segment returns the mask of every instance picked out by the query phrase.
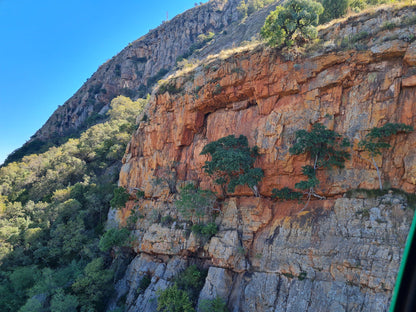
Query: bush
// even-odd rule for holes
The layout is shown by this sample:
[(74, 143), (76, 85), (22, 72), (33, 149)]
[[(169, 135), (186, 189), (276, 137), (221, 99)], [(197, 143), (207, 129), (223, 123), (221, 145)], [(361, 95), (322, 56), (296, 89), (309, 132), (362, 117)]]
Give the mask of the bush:
[(126, 189), (122, 187), (119, 187), (115, 189), (113, 193), (113, 198), (110, 202), (111, 206), (118, 209), (124, 207), (127, 202), (128, 201), (130, 196)]
[(142, 278), (139, 283), (139, 285), (136, 291), (137, 294), (141, 294), (144, 293), (151, 283), (151, 276), (147, 274), (145, 274)]
[[(316, 171), (321, 168), (329, 169), (333, 167), (343, 168), (345, 162), (350, 156), (349, 152), (343, 150), (351, 145), (347, 139), (342, 139), (339, 134), (331, 130), (326, 129), (324, 125), (318, 123), (314, 124), (311, 131), (301, 130), (297, 131), (295, 135), (296, 137), (295, 142), (289, 151), (293, 156), (308, 153), (311, 163), (302, 167), (302, 172), (308, 179), (295, 184), (295, 187), (301, 190), (305, 190), (308, 197), (308, 202), (305, 206), (307, 206), (312, 196), (322, 199), (325, 197), (320, 196), (315, 193), (315, 188), (321, 183), (316, 176)], [(288, 188), (284, 188), (280, 190), (274, 189), (273, 192), (278, 198), (287, 199), (286, 197), (300, 198), (300, 194)]]
[(98, 245), (101, 251), (105, 252), (111, 249), (112, 247), (117, 246), (123, 246), (126, 242), (130, 234), (129, 230), (125, 228), (119, 229), (117, 229), (113, 228), (104, 233), (100, 240), (99, 245)]
[(225, 300), (218, 296), (214, 299), (202, 299), (199, 305), (199, 311), (202, 312), (227, 312), (229, 311), (226, 304)]
[(212, 223), (204, 224), (196, 224), (192, 226), (191, 231), (198, 236), (204, 238), (208, 240), (209, 239), (217, 233), (218, 233), (218, 227), (215, 223), (211, 222)]
[(141, 190), (137, 190), (136, 194), (136, 198), (138, 199), (140, 198), (144, 198), (145, 194), (145, 192)]
[(77, 297), (70, 295), (65, 294), (62, 289), (58, 289), (56, 293), (52, 298), (50, 304), (50, 311), (53, 312), (70, 312), (77, 311), (77, 306), (78, 308), (79, 304)]
[(178, 210), (184, 218), (193, 221), (195, 216), (200, 223), (202, 218), (206, 215), (213, 206), (215, 202), (216, 198), (213, 192), (208, 190), (201, 190), (197, 188), (191, 183), (187, 184), (187, 185), (180, 189), (179, 198), (175, 203)]
[(211, 154), (211, 161), (206, 161), (203, 167), (205, 172), (215, 177), (214, 182), (222, 186), (223, 194), (224, 196), (227, 191), (233, 193), (237, 185), (248, 185), (253, 191), (256, 196), (259, 196), (257, 186), (264, 174), (262, 169), (254, 167), (255, 158), (259, 155), (257, 147), (251, 148), (248, 147), (248, 141), (246, 137), (241, 135), (237, 138), (233, 135), (231, 135), (209, 143), (202, 150), (201, 155)]
[(188, 294), (190, 301), (194, 304), (196, 304), (200, 291), (204, 284), (207, 273), (207, 270), (199, 270), (196, 265), (191, 265), (183, 271), (174, 279), (176, 284), (178, 288), (184, 291)]
[(324, 11), (320, 17), (319, 16), (321, 24), (322, 23), (326, 23), (333, 19), (335, 19), (341, 17), (346, 14), (349, 6), (349, 0), (318, 0), (322, 5), (324, 9)]
[(299, 44), (305, 41), (316, 38), (317, 34), (315, 26), (317, 26), (319, 21), (319, 16), (324, 10), (320, 3), (310, 0), (289, 0), (281, 6), (278, 6), (275, 11), (272, 11), (266, 20), (264, 25), (261, 30), (260, 34), (262, 38), (266, 40), (267, 44), (273, 47), (292, 46), (295, 42)]
[(102, 258), (96, 258), (86, 265), (82, 274), (76, 278), (75, 282), (72, 285), (73, 292), (77, 295), (79, 302), (83, 307), (82, 311), (103, 311), (106, 303), (106, 298), (110, 295), (113, 290), (113, 285), (112, 281), (113, 277), (113, 272), (104, 268), (104, 262)]
[(170, 312), (195, 312), (191, 302), (188, 295), (186, 291), (180, 290), (176, 284), (169, 287), (162, 291), (158, 291), (158, 297), (157, 301), (158, 301), (157, 311)]
[(294, 191), (287, 187), (285, 187), (281, 189), (275, 189), (275, 187), (272, 191), (272, 196), (270, 196), (274, 199), (289, 200), (300, 199), (303, 197), (303, 193)]

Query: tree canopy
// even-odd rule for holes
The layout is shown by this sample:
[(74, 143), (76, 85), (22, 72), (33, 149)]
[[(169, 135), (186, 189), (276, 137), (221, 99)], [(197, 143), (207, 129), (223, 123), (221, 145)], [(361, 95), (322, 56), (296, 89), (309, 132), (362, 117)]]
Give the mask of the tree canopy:
[(257, 196), (258, 194), (257, 186), (264, 174), (261, 168), (255, 168), (254, 163), (258, 155), (258, 149), (256, 146), (252, 148), (248, 147), (248, 142), (247, 137), (241, 135), (237, 138), (233, 135), (229, 135), (229, 136), (221, 138), (219, 140), (208, 143), (202, 150), (201, 155), (211, 155), (211, 160), (205, 162), (203, 168), (205, 172), (215, 177), (214, 182), (222, 186), (224, 195), (226, 191), (233, 193), (237, 185), (248, 185)]
[(275, 47), (287, 46), (289, 47), (297, 43), (299, 44), (311, 39), (316, 38), (317, 32), (315, 26), (317, 26), (319, 22), (319, 15), (323, 13), (324, 9), (320, 3), (310, 0), (288, 0), (281, 6), (276, 7), (276, 10), (271, 12), (262, 28), (260, 33), (263, 39), (265, 39), (268, 45)]

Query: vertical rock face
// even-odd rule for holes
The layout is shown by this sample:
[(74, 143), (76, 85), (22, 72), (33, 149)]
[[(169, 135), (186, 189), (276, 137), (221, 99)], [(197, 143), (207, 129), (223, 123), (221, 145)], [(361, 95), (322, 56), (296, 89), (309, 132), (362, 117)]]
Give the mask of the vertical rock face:
[[(190, 47), (196, 43), (199, 35), (213, 32), (216, 36), (213, 41), (214, 45), (200, 56), (216, 52), (225, 46), (238, 45), (241, 41), (250, 39), (252, 34), (258, 33), (267, 13), (273, 6), (260, 12), (253, 14), (247, 22), (242, 25), (235, 23), (242, 17), (238, 15), (237, 7), (240, 1), (236, 0), (213, 0), (191, 9), (164, 23), (144, 36), (130, 44), (117, 55), (103, 64), (81, 88), (63, 105), (58, 108), (41, 129), (31, 139), (47, 140), (51, 138), (68, 134), (85, 125), (88, 118), (97, 118), (97, 114), (101, 115), (105, 113), (112, 98), (121, 94), (131, 97), (144, 96), (151, 91), (150, 86), (164, 76), (176, 63), (177, 58), (190, 52)], [(239, 33), (235, 37), (228, 36), (226, 41), (222, 40), (222, 31), (226, 31), (232, 23), (231, 33)]]
[[(113, 215), (122, 225), (133, 209), (141, 216), (135, 225), (135, 250), (138, 255), (118, 288), (117, 297), (133, 298), (137, 274), (128, 272), (144, 272), (148, 264), (140, 264), (143, 258), (151, 255), (153, 264), (159, 260), (166, 267), (173, 261), (184, 261), (184, 266), (195, 262), (210, 268), (199, 300), (222, 296), (232, 311), (387, 311), (405, 242), (413, 215), (402, 196), (390, 194), (375, 199), (342, 197), (345, 191), (359, 187), (377, 188), (377, 173), (358, 144), (370, 128), (390, 122), (401, 122), (414, 126), (416, 121), (416, 82), (415, 43), (410, 35), (416, 32), (415, 26), (405, 21), (416, 13), (414, 8), (398, 10), (389, 10), (349, 19), (321, 31), (325, 50), (306, 56), (281, 55), (276, 51), (261, 47), (231, 52), (210, 61), (188, 73), (169, 80), (154, 93), (144, 116), (138, 116), (140, 124), (126, 151), (120, 176), (120, 184), (132, 192), (137, 188), (145, 191), (145, 199), (130, 203)], [(239, 187), (220, 203), (221, 212), (215, 221), (220, 231), (207, 241), (194, 236), (175, 208), (175, 191), (186, 181), (194, 181), (202, 188), (216, 190), (211, 178), (201, 171), (207, 157), (199, 154), (207, 143), (231, 134), (247, 136), (250, 146), (258, 145), (260, 155), (255, 165), (264, 169), (265, 175), (259, 186), (261, 196), (255, 198), (248, 187)], [(353, 142), (350, 159), (343, 170), (319, 171), (319, 192), (328, 199), (309, 203), (308, 211), (302, 211), (305, 203), (272, 201), (269, 197), (273, 188), (292, 187), (303, 178), (300, 168), (309, 162), (305, 156), (292, 156), (289, 152), (296, 130), (307, 129), (319, 121)], [(391, 137), (392, 148), (377, 159), (381, 166), (383, 181), (412, 193), (416, 191), (415, 164), (416, 133)], [(339, 49), (333, 42), (371, 28), (372, 35), (359, 43), (359, 49)], [(153, 279), (146, 298), (153, 296), (158, 282), (165, 287), (172, 284), (172, 278), (157, 275), (152, 268), (149, 272)], [(141, 296), (128, 302), (130, 311), (151, 311)], [(382, 27), (382, 21), (375, 29), (374, 20), (394, 19), (398, 27), (388, 30)], [(174, 217), (173, 223), (159, 222), (166, 216)]]
[[(125, 163), (120, 175), (121, 185), (143, 189), (149, 197), (161, 192), (160, 187), (154, 188), (152, 180), (164, 174), (173, 174), (178, 181), (198, 179), (204, 187), (210, 186), (211, 179), (202, 173), (202, 167), (207, 157), (200, 155), (202, 148), (209, 142), (230, 134), (247, 136), (251, 146), (257, 145), (261, 155), (257, 161), (266, 174), (260, 186), (261, 194), (270, 196), (272, 188), (287, 186), (291, 187), (302, 178), (301, 169), (306, 160), (303, 156), (293, 157), (288, 152), (297, 130), (310, 128), (313, 123), (322, 123), (346, 137), (354, 144), (351, 160), (346, 163), (346, 169), (322, 176), (326, 181), (322, 186), (323, 195), (334, 196), (352, 188), (377, 186), (377, 175), (368, 158), (357, 146), (360, 139), (364, 138), (370, 128), (380, 126), (388, 122), (396, 122), (414, 125), (416, 88), (413, 80), (416, 73), (415, 65), (412, 61), (415, 52), (414, 43), (409, 43), (407, 36), (415, 31), (415, 25), (387, 31), (380, 29), (368, 42), (368, 49), (362, 51), (352, 50), (321, 53), (287, 60), (275, 51), (261, 48), (239, 52), (207, 62), (193, 71), (173, 79), (167, 83), (176, 92), (156, 92), (153, 96), (146, 114), (148, 118), (146, 122), (141, 122), (126, 152)], [(416, 191), (415, 177), (414, 150), (416, 146), (416, 133), (393, 137), (390, 143), (393, 147), (378, 160), (382, 167), (384, 180), (393, 186), (412, 192)], [(236, 194), (252, 195), (248, 188), (238, 188)], [(404, 20), (414, 11), (402, 11), (399, 17)], [(385, 40), (402, 36), (402, 40)], [(334, 29), (344, 29), (335, 24)], [(340, 37), (345, 34), (340, 30)], [(373, 18), (367, 17), (369, 23)]]
[[(118, 282), (115, 302), (125, 295), (128, 311), (155, 311), (157, 290), (162, 290), (173, 284), (174, 277), (192, 262), (199, 260), (202, 265), (209, 267), (208, 274), (198, 300), (213, 299), (219, 296), (227, 302), (231, 311), (383, 311), (387, 312), (405, 242), (413, 214), (409, 209), (405, 209), (406, 203), (402, 197), (389, 194), (377, 199), (354, 199), (342, 198), (324, 203), (315, 202), (311, 210), (296, 215), (283, 217), (279, 211), (282, 207), (279, 203), (271, 206), (267, 200), (243, 197), (228, 199), (224, 205), (223, 212), (217, 221), (220, 231), (206, 243), (184, 230), (175, 229), (175, 225), (154, 224), (150, 226), (144, 221), (139, 221), (136, 228), (136, 250), (138, 254), (129, 267), (124, 278)], [(140, 282), (146, 275), (151, 277), (151, 284), (142, 292), (137, 292)], [(153, 211), (163, 214), (168, 213), (163, 206), (153, 205)], [(140, 210), (146, 216), (151, 213)], [(290, 203), (299, 210), (295, 203)]]

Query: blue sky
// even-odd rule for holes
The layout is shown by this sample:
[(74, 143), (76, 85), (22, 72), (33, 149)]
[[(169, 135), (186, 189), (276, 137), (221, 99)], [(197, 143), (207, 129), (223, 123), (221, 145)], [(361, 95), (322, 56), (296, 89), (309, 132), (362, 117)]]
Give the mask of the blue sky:
[(46, 121), (56, 108), (70, 98), (97, 69), (103, 63), (115, 55), (131, 42), (137, 39), (162, 23), (166, 18), (167, 11), (170, 19), (194, 6), (195, 0), (160, 0), (156, 1), (142, 0), (72, 0), (68, 1), (52, 0), (0, 0), (0, 165), (8, 154), (25, 143)]

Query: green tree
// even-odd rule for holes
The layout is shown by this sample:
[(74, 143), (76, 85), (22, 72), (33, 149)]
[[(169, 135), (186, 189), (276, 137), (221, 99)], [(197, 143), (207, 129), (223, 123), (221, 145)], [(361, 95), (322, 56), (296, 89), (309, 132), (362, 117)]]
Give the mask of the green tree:
[(111, 206), (115, 208), (123, 208), (129, 199), (130, 195), (124, 187), (119, 187), (114, 190), (114, 194), (113, 198), (110, 202)]
[(147, 101), (146, 99), (138, 99), (137, 101), (133, 101), (129, 98), (121, 95), (112, 100), (110, 106), (110, 110), (106, 113), (111, 119), (116, 120), (125, 120), (130, 123), (135, 124), (135, 120), (138, 112), (142, 110)]
[(382, 149), (387, 149), (392, 146), (387, 142), (391, 136), (396, 135), (400, 133), (409, 133), (413, 131), (413, 127), (402, 123), (387, 123), (381, 127), (375, 127), (371, 128), (369, 132), (364, 139), (359, 142), (359, 146), (369, 153), (372, 163), (376, 169), (378, 177), (380, 191), (382, 188), (381, 174), (379, 167), (376, 162), (375, 157), (382, 154)]
[(75, 281), (72, 285), (72, 289), (77, 296), (80, 304), (84, 307), (82, 311), (86, 311), (93, 310), (91, 311), (102, 310), (106, 303), (106, 299), (110, 294), (113, 289), (113, 285), (112, 281), (113, 277), (113, 272), (104, 268), (104, 262), (102, 258), (96, 258), (85, 267), (84, 272)]
[[(295, 187), (306, 192), (308, 199), (307, 203), (303, 209), (306, 208), (312, 196), (322, 199), (324, 198), (316, 193), (315, 189), (320, 183), (316, 175), (316, 171), (322, 168), (329, 169), (333, 167), (343, 168), (346, 159), (349, 159), (350, 155), (344, 148), (351, 146), (347, 139), (341, 139), (340, 135), (334, 131), (326, 129), (324, 125), (318, 123), (313, 125), (311, 131), (301, 130), (297, 131), (295, 135), (295, 142), (289, 151), (292, 155), (308, 154), (310, 159), (311, 164), (302, 167), (302, 172), (308, 179), (295, 184)], [(292, 197), (288, 199), (298, 198), (298, 194), (287, 188), (280, 190), (273, 190), (273, 192), (282, 198), (286, 196)]]
[(179, 289), (184, 291), (188, 294), (190, 301), (196, 304), (200, 291), (204, 284), (207, 273), (207, 271), (198, 269), (196, 265), (191, 265), (183, 271), (176, 276), (174, 280)]
[(262, 168), (255, 168), (254, 165), (255, 160), (258, 155), (258, 149), (256, 146), (253, 148), (248, 147), (248, 141), (246, 137), (241, 134), (237, 139), (234, 134), (209, 143), (202, 150), (201, 155), (211, 155), (211, 161), (206, 161), (203, 167), (204, 171), (210, 175), (216, 176), (214, 182), (222, 186), (224, 196), (227, 190), (232, 193), (237, 185), (248, 185), (256, 196), (260, 196), (257, 185), (264, 175)]
[(99, 247), (101, 251), (105, 252), (109, 250), (115, 246), (123, 246), (127, 241), (130, 234), (130, 232), (128, 229), (124, 228), (118, 229), (114, 228), (105, 232), (104, 234), (101, 238), (99, 243)]
[(317, 34), (316, 26), (319, 24), (319, 16), (324, 10), (320, 3), (310, 0), (287, 0), (282, 6), (278, 6), (274, 12), (273, 10), (266, 19), (265, 23), (260, 32), (261, 37), (266, 40), (267, 44), (273, 47), (280, 47), (284, 45), (290, 47), (295, 43), (299, 44), (308, 40), (316, 38)]
[(77, 306), (78, 308), (79, 304), (77, 297), (72, 295), (65, 294), (63, 290), (62, 289), (58, 289), (56, 293), (53, 296), (50, 303), (50, 311), (53, 312), (70, 312), (77, 311)]
[(320, 23), (326, 23), (333, 19), (335, 19), (341, 17), (346, 14), (348, 9), (350, 0), (318, 0), (322, 5), (324, 9), (324, 11), (320, 17)]
[[(19, 311), (53, 311), (68, 310), (73, 311), (102, 310), (109, 296), (99, 294), (114, 282), (106, 277), (113, 274), (105, 268), (111, 264), (101, 260), (101, 268), (94, 270), (93, 260), (101, 255), (98, 245), (99, 237), (102, 231), (117, 177), (114, 170), (120, 163), (121, 156), (135, 126), (136, 116), (142, 108), (145, 100), (135, 102), (122, 97), (114, 100), (108, 114), (109, 120), (91, 127), (82, 133), (79, 138), (63, 139), (66, 143), (56, 147), (42, 149), (42, 154), (27, 155), (17, 162), (10, 163), (0, 168), (0, 311), (10, 312)], [(100, 304), (96, 299), (95, 295), (100, 296)]]

